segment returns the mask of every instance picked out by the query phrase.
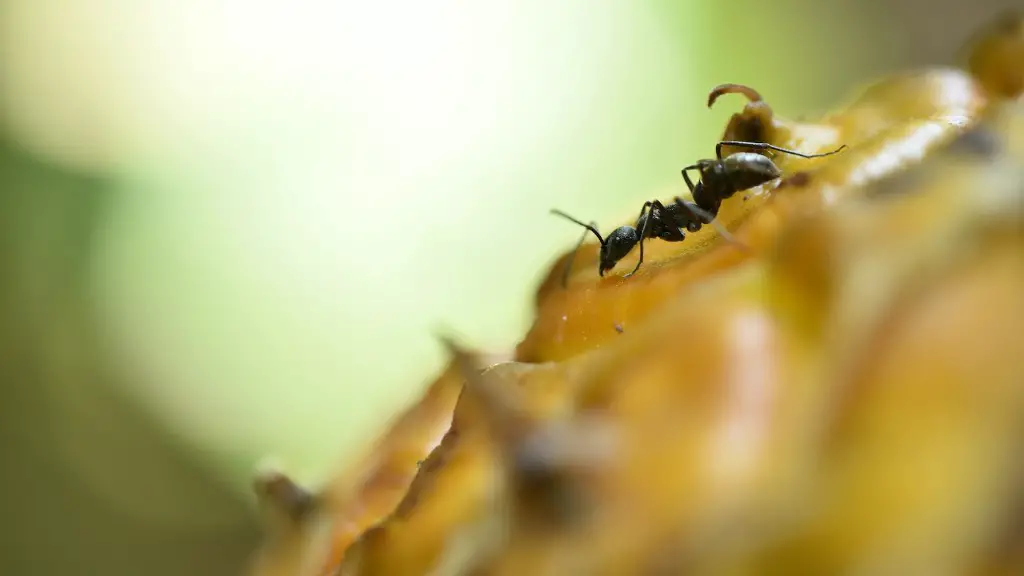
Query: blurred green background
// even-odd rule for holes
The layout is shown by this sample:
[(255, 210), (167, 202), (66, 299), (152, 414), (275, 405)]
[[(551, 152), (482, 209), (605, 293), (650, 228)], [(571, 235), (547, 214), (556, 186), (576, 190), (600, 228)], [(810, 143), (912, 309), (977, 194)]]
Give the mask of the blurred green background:
[(811, 2), (614, 1), (510, 2), (268, 2), (232, 0), (0, 0), (0, 420), (4, 458), (0, 504), (6, 523), (0, 545), (3, 574), (232, 574), (257, 543), (258, 525), (249, 488), (254, 466), (268, 456), (311, 484), (338, 470), (431, 380), (445, 359), (432, 334), (437, 326), (449, 326), (474, 346), (497, 351), (513, 347), (530, 323), (532, 292), (554, 258), (577, 239), (579, 230), (546, 214), (553, 206), (609, 227), (633, 216), (641, 201), (682, 191), (678, 169), (707, 154), (741, 98), (723, 99), (712, 112), (705, 107), (707, 90), (723, 81), (751, 84), (784, 116), (810, 116), (835, 107), (871, 78), (903, 67), (952, 62), (963, 39), (1007, 2)]

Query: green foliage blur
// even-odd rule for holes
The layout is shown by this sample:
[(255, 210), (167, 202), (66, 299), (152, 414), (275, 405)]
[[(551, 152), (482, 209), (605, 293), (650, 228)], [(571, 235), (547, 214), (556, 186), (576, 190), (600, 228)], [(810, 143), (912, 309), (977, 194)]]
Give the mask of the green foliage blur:
[(3, 0), (0, 7), (0, 370), (5, 470), (0, 499), (9, 526), (3, 535), (4, 574), (234, 574), (259, 535), (248, 486), (256, 463), (270, 455), (303, 480), (316, 483), (356, 454), (430, 381), (445, 359), (432, 334), (447, 326), (480, 348), (510, 349), (530, 324), (532, 292), (554, 258), (578, 238), (578, 230), (546, 214), (554, 206), (609, 228), (632, 216), (643, 200), (682, 192), (678, 169), (686, 162), (710, 154), (727, 117), (743, 104), (734, 96), (707, 110), (707, 90), (724, 81), (753, 85), (785, 116), (810, 115), (835, 106), (870, 77), (914, 63), (899, 53), (902, 26), (865, 5), (804, 2), (481, 2), (285, 3), (154, 1)]

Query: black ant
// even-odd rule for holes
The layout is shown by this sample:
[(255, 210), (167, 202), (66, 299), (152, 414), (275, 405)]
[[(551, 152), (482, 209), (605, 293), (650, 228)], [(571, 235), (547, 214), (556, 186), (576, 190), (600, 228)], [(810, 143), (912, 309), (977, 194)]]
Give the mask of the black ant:
[[(627, 279), (638, 270), (643, 261), (643, 239), (657, 238), (670, 242), (678, 242), (686, 239), (684, 230), (692, 233), (713, 222), (719, 211), (721, 202), (739, 192), (770, 181), (781, 176), (782, 172), (769, 157), (756, 152), (737, 152), (722, 158), (722, 146), (729, 146), (758, 150), (769, 150), (809, 159), (833, 155), (846, 148), (845, 144), (835, 150), (819, 154), (806, 154), (765, 143), (736, 141), (721, 141), (716, 146), (716, 159), (703, 159), (682, 169), (682, 175), (692, 195), (693, 203), (675, 196), (674, 202), (666, 206), (659, 200), (646, 201), (634, 226), (621, 226), (603, 238), (593, 223), (586, 224), (558, 210), (552, 210), (553, 214), (561, 216), (583, 227), (597, 237), (600, 243), (599, 276), (611, 269), (639, 243), (640, 247), (639, 259), (634, 269), (622, 277)], [(570, 257), (562, 280), (565, 287), (572, 262)], [(688, 174), (690, 170), (700, 174), (695, 185)], [(720, 227), (723, 237), (730, 238), (727, 232)], [(577, 247), (581, 245), (586, 235), (586, 230)]]

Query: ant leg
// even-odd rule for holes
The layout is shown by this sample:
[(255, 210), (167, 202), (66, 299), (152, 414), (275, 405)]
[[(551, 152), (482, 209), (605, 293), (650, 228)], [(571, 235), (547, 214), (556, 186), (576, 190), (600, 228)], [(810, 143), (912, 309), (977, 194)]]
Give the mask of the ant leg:
[(696, 221), (706, 224), (712, 223), (717, 216), (719, 206), (715, 206), (714, 210), (707, 210), (695, 203), (684, 200), (678, 197), (673, 200)]
[[(552, 209), (550, 212), (555, 215), (562, 217), (584, 228), (584, 238), (587, 231), (594, 234), (598, 239), (601, 245), (604, 246), (606, 241), (597, 229), (596, 224), (592, 222), (587, 224), (557, 209)], [(563, 289), (566, 285), (570, 267), (580, 246), (582, 245), (583, 239), (581, 239), (566, 265), (566, 269), (563, 273)]]
[(737, 141), (720, 141), (716, 146), (716, 154), (718, 159), (721, 160), (722, 156), (721, 150), (723, 146), (728, 146), (741, 147), (756, 150), (770, 150), (788, 154), (808, 159), (813, 158), (817, 158), (835, 154), (846, 148), (845, 143), (833, 151), (817, 154), (806, 154), (789, 149), (783, 148), (768, 143)]
[(690, 191), (692, 196), (695, 191), (695, 186), (686, 172), (693, 170), (699, 172), (700, 168), (696, 165), (692, 165), (686, 167), (682, 169), (682, 176)]
[[(683, 169), (682, 175), (691, 193), (691, 201), (698, 207), (717, 215), (720, 199), (715, 197), (713, 191), (704, 187), (702, 179), (703, 173), (701, 164), (694, 164)], [(701, 178), (694, 184), (687, 173), (690, 171), (696, 171)], [(707, 159), (701, 163), (709, 162)]]
[(630, 272), (624, 275), (623, 278), (627, 278), (635, 274), (643, 262), (644, 250), (644, 241), (648, 224), (650, 222), (652, 212), (647, 209), (657, 203), (660, 207), (660, 202), (656, 201), (646, 201), (641, 210), (640, 215), (637, 220), (637, 224), (640, 225), (640, 219), (643, 218), (645, 211), (647, 212), (647, 217), (643, 222), (641, 229), (639, 231), (639, 256), (638, 261), (634, 269)]
[(721, 237), (728, 242), (733, 244), (745, 251), (748, 251), (746, 245), (734, 237), (717, 219), (717, 209), (713, 212), (705, 210), (699, 206), (676, 197), (674, 200), (676, 204), (696, 218), (715, 227)]
[[(568, 278), (569, 278), (573, 262), (578, 251), (586, 239), (589, 229), (585, 229), (581, 237), (567, 262), (563, 272), (561, 284), (563, 289), (567, 288)], [(598, 223), (592, 221), (589, 226), (596, 228)]]
[[(643, 204), (639, 215), (636, 222), (636, 225), (640, 225), (640, 221), (643, 217), (648, 208), (652, 206), (653, 202), (652, 201), (648, 201)], [(646, 228), (646, 220), (644, 225)]]

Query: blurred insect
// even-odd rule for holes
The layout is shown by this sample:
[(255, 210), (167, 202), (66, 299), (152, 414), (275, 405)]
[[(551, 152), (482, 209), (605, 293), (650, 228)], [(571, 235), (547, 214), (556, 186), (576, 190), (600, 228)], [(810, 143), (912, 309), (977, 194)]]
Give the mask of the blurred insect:
[[(761, 142), (721, 141), (716, 146), (716, 159), (701, 159), (695, 163), (682, 169), (682, 175), (692, 195), (693, 202), (675, 197), (673, 203), (666, 205), (658, 200), (646, 201), (634, 226), (620, 226), (604, 238), (593, 223), (586, 224), (561, 211), (552, 209), (552, 213), (576, 223), (595, 235), (600, 243), (599, 276), (611, 269), (639, 243), (640, 254), (634, 270), (622, 276), (626, 279), (636, 273), (643, 261), (643, 241), (647, 238), (657, 238), (669, 242), (679, 242), (685, 239), (685, 232), (696, 232), (706, 224), (712, 224), (718, 214), (722, 201), (741, 191), (763, 184), (781, 176), (782, 172), (768, 156), (755, 152), (737, 152), (722, 158), (722, 147), (727, 146), (784, 153), (808, 159), (833, 155), (846, 148), (845, 144), (833, 151), (817, 154), (807, 154)], [(575, 251), (566, 266), (561, 283), (566, 286)], [(718, 226), (719, 232), (726, 240), (735, 242), (723, 227)], [(690, 171), (696, 171), (699, 176), (695, 185), (690, 177)], [(582, 237), (575, 250), (582, 245)]]

